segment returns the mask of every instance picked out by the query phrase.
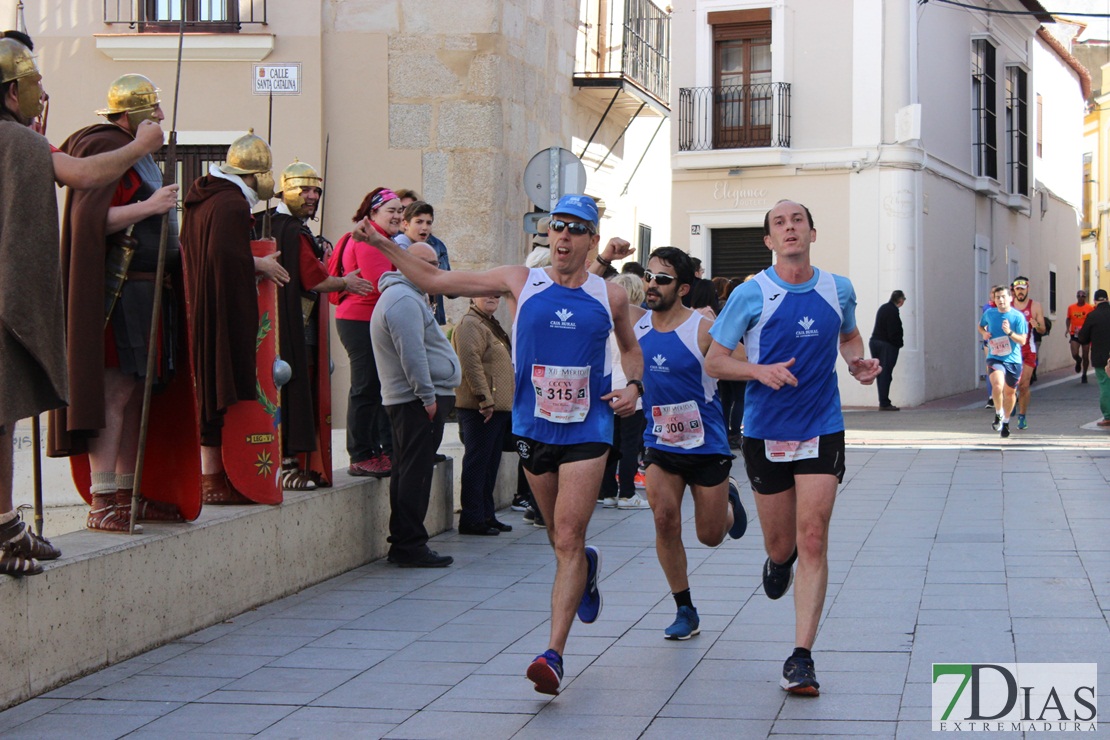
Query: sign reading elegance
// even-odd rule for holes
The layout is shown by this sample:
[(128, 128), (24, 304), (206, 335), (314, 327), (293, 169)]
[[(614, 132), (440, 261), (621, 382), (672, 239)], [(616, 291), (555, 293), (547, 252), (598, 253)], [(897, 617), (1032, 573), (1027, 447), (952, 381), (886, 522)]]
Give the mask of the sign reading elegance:
[(299, 95), (301, 91), (300, 87), (301, 73), (301, 63), (289, 63), (285, 64), (253, 64), (254, 69), (252, 86), (254, 95)]
[(1055, 732), (1097, 731), (1097, 663), (1070, 663), (945, 664), (935, 663), (932, 667), (932, 731)]

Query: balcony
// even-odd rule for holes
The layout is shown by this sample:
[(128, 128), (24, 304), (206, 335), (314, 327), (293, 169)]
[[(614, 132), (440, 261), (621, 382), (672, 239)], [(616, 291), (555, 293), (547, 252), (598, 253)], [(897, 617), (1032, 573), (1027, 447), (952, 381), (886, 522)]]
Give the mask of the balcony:
[(670, 15), (649, 0), (585, 0), (573, 83), (585, 96), (630, 119), (642, 111), (665, 117), (669, 114), (669, 84)]
[(724, 149), (768, 148), (789, 148), (791, 139), (790, 126), (790, 83), (765, 83), (739, 86), (680, 88), (678, 108), (678, 143), (680, 152), (706, 151)]
[[(274, 35), (265, 32), (267, 21), (267, 0), (185, 0), (185, 37), (181, 45), (183, 59), (187, 61), (260, 62), (270, 54), (274, 47)], [(110, 33), (94, 34), (97, 49), (112, 60), (121, 62), (173, 61), (177, 59), (181, 0), (103, 0), (103, 22), (111, 27)], [(250, 26), (251, 32), (243, 33), (243, 26)]]
[[(267, 25), (267, 0), (185, 0), (185, 33), (238, 33), (244, 25)], [(153, 33), (177, 32), (180, 24), (181, 0), (103, 0), (103, 16), (105, 25), (126, 26), (128, 32)]]

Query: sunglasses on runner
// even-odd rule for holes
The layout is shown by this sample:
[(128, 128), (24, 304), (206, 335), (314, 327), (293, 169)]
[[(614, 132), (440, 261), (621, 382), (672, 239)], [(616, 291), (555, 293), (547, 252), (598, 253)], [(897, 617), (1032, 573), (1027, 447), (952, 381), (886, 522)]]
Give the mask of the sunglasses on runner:
[(677, 277), (669, 275), (653, 273), (646, 270), (643, 276), (643, 280), (645, 283), (649, 283), (653, 281), (660, 286), (665, 286), (669, 285), (675, 281)]
[(557, 233), (561, 233), (566, 229), (571, 235), (578, 236), (595, 233), (593, 229), (589, 224), (578, 222), (568, 222), (561, 220), (551, 220), (549, 223), (549, 228)]

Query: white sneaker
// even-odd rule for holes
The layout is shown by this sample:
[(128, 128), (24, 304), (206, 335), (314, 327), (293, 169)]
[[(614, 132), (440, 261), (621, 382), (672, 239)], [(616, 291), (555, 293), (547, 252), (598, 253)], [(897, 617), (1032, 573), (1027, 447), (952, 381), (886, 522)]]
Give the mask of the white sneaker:
[(603, 508), (618, 508), (618, 499), (615, 497), (607, 497), (601, 500)]
[(629, 509), (650, 508), (647, 500), (637, 495), (626, 498), (619, 498), (617, 501), (617, 508), (622, 509)]

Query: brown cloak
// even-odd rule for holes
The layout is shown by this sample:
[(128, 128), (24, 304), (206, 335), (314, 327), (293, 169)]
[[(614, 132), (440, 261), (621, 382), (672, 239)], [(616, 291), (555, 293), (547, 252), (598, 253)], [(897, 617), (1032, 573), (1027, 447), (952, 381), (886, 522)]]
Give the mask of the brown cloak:
[(65, 342), (62, 291), (57, 249), (59, 235), (52, 155), (47, 140), (11, 118), (6, 110), (0, 113), (0, 287), (0, 424), (9, 434), (15, 421), (64, 405), (68, 396), (65, 359)]
[(216, 420), (228, 407), (241, 400), (253, 400), (256, 395), (255, 341), (258, 323), (258, 306), (254, 264), (250, 244), (252, 218), (247, 200), (236, 183), (206, 174), (195, 181), (185, 199), (181, 238), (181, 250), (184, 264), (191, 354), (195, 373), (197, 397), (202, 422)]
[[(106, 257), (106, 217), (119, 181), (115, 181), (97, 189), (79, 190), (67, 188), (63, 214), (61, 238), (61, 274), (65, 298), (66, 338), (70, 394), (69, 407), (50, 413), (47, 455), (54, 457), (85, 453), (89, 434), (105, 427), (104, 276)], [(87, 157), (121, 148), (134, 138), (116, 125), (98, 124), (76, 131), (61, 146), (62, 151), (74, 157)]]

